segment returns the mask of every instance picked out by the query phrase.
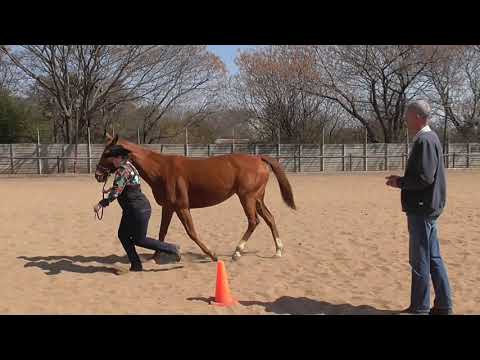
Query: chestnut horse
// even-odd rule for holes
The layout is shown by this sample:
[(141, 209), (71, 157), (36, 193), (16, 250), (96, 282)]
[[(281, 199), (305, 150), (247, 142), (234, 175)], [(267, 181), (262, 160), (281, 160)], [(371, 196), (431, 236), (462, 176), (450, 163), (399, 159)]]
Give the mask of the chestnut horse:
[(117, 134), (114, 138), (107, 134), (107, 143), (96, 169), (95, 178), (100, 182), (105, 181), (111, 166), (106, 155), (111, 146), (117, 144), (130, 151), (129, 157), (143, 179), (150, 185), (155, 200), (162, 208), (162, 216), (159, 234), (159, 240), (164, 242), (173, 214), (176, 213), (188, 235), (213, 261), (217, 261), (217, 257), (200, 239), (194, 227), (190, 209), (209, 207), (222, 203), (236, 193), (239, 198), (248, 220), (248, 228), (237, 246), (232, 259), (237, 260), (241, 255), (248, 240), (259, 223), (258, 214), (262, 217), (270, 228), (272, 233), (276, 249), (276, 257), (282, 256), (283, 247), (273, 216), (265, 204), (264, 200), (265, 190), (269, 177), (269, 166), (278, 180), (283, 201), (292, 209), (296, 209), (291, 186), (284, 171), (279, 163), (274, 159), (264, 155), (254, 156), (243, 154), (234, 154), (197, 159), (181, 156), (160, 154), (119, 138)]

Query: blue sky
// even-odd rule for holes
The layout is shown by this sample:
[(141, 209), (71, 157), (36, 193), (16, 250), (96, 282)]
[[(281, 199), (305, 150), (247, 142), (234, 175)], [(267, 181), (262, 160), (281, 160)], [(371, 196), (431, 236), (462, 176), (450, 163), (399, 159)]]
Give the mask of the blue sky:
[(214, 53), (222, 59), (231, 75), (232, 75), (238, 72), (238, 68), (236, 66), (234, 62), (236, 56), (239, 50), (243, 50), (257, 47), (254, 45), (208, 45), (209, 50)]

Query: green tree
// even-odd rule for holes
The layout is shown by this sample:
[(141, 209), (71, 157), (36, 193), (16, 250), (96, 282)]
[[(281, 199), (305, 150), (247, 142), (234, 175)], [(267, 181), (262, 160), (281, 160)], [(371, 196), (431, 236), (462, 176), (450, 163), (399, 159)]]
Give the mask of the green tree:
[(48, 123), (41, 117), (39, 112), (35, 105), (29, 103), (28, 100), (18, 98), (9, 94), (5, 91), (0, 91), (0, 143), (28, 142), (32, 142), (36, 141), (36, 130), (38, 127), (43, 138), (50, 138), (49, 133)]

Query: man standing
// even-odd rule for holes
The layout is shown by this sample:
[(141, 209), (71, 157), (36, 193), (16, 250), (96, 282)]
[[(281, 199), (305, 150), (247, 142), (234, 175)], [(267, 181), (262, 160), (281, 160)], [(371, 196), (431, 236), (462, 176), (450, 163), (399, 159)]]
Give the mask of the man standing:
[[(431, 114), (431, 108), (426, 101), (418, 100), (409, 104), (406, 109), (406, 120), (409, 133), (416, 134), (413, 140), (413, 147), (409, 157), (404, 177), (392, 175), (387, 178), (387, 185), (393, 187), (401, 189), (401, 198), (402, 210), (406, 212), (409, 232), (409, 262), (412, 269), (411, 298), (410, 307), (403, 311), (404, 313), (442, 315), (452, 314), (452, 303), (451, 292), (446, 268), (441, 256), (437, 231), (437, 220), (446, 204), (446, 182), (443, 158), (442, 147), (438, 137), (427, 124)], [(430, 310), (430, 276), (431, 276), (435, 293), (434, 306)]]

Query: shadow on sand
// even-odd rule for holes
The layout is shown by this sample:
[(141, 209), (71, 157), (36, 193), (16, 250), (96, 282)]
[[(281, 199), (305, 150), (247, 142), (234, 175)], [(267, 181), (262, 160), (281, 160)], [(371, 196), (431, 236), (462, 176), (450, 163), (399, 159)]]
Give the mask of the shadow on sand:
[[(264, 307), (266, 312), (275, 314), (288, 315), (374, 315), (393, 315), (398, 314), (398, 311), (381, 310), (367, 305), (354, 306), (350, 304), (333, 304), (304, 297), (296, 297), (282, 296), (273, 302), (249, 301), (239, 301), (240, 304), (244, 306), (260, 306)], [(210, 304), (215, 298), (193, 297), (186, 299), (192, 301), (202, 301)]]
[[(112, 255), (105, 256), (84, 256), (80, 255), (74, 256), (41, 256), (31, 257), (21, 256), (17, 258), (28, 261), (23, 267), (36, 267), (45, 271), (45, 275), (57, 275), (62, 272), (71, 272), (85, 274), (99, 273), (100, 272), (119, 275), (124, 273), (123, 269), (105, 266), (85, 265), (80, 265), (83, 263), (97, 262), (98, 263), (108, 265), (112, 265), (118, 263), (125, 264), (129, 264), (128, 258), (125, 256)], [(160, 272), (183, 268), (183, 265), (164, 269), (147, 269), (143, 272)], [(161, 264), (170, 264), (176, 262), (170, 257), (163, 261), (161, 261)], [(141, 254), (141, 256), (149, 256), (146, 254)]]

